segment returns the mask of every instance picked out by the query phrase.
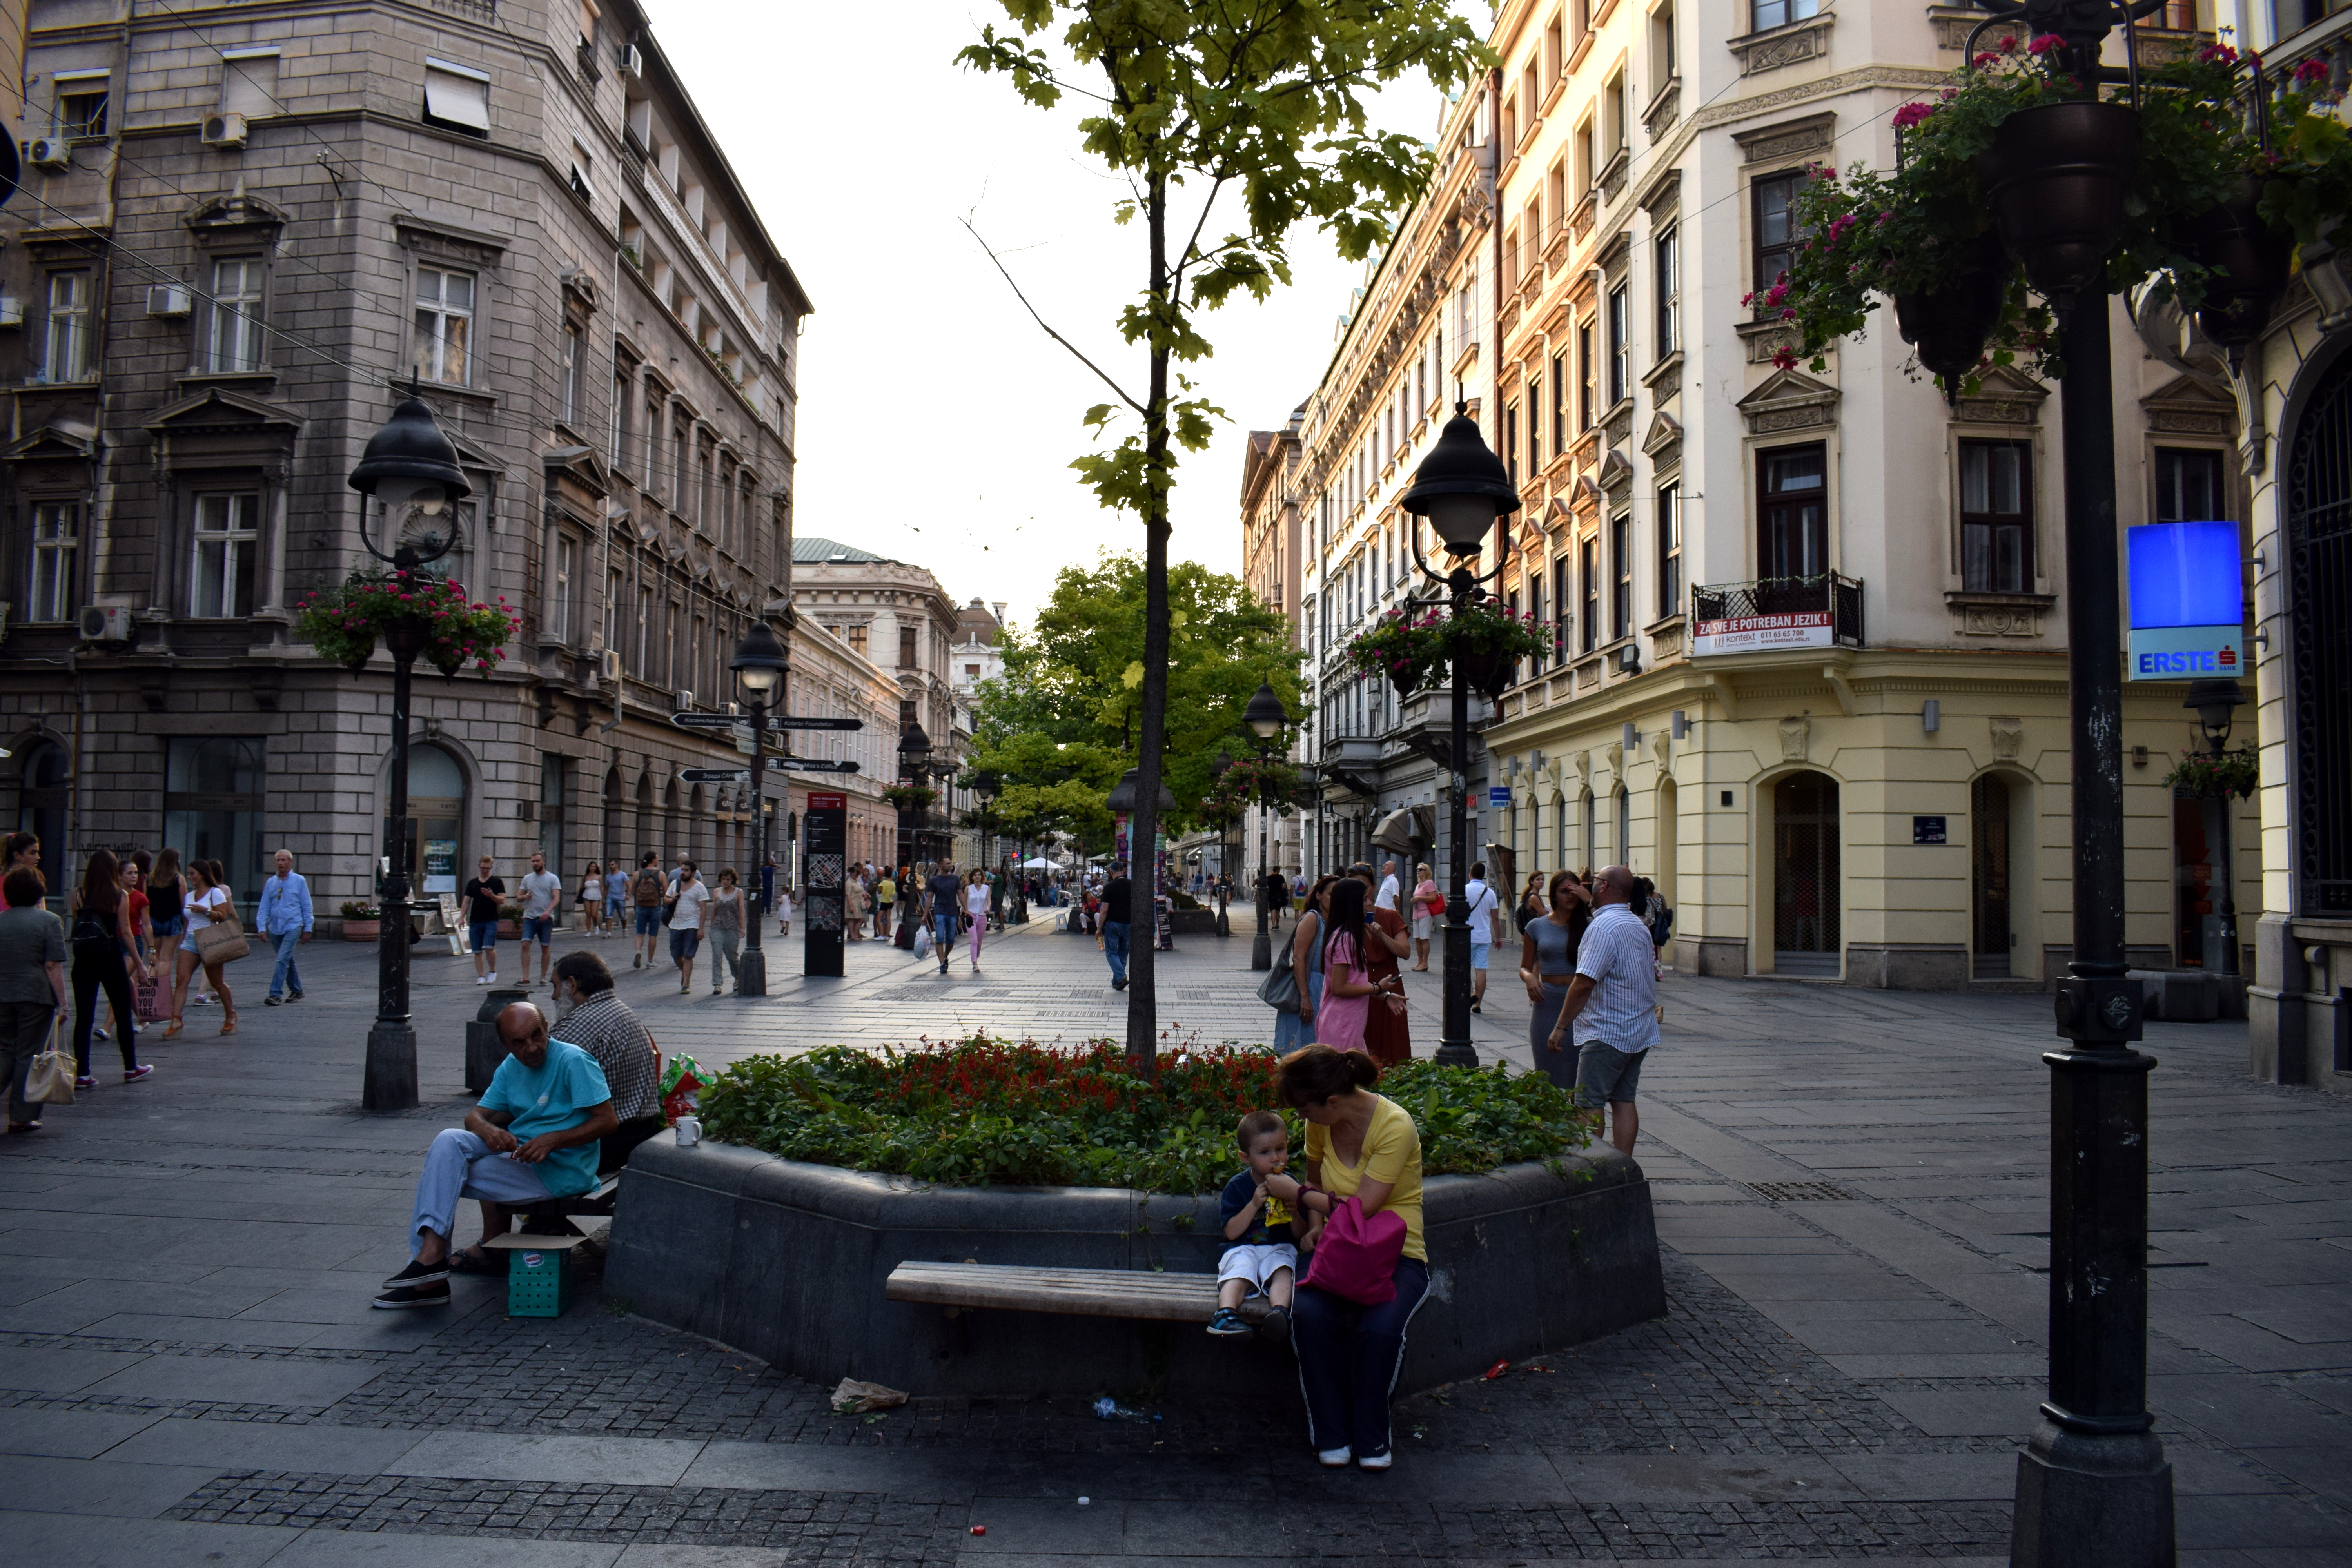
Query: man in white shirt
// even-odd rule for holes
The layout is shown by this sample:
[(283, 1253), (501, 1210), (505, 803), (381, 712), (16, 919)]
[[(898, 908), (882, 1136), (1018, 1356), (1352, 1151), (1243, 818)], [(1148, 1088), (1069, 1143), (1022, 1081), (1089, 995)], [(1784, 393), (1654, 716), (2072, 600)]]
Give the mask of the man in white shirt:
[(702, 921), (702, 907), (710, 898), (709, 887), (699, 878), (695, 865), (688, 859), (680, 862), (673, 897), (673, 907), (669, 923), (669, 952), (680, 975), (681, 994), (690, 994)]
[(1578, 946), (1577, 969), (1557, 1023), (1547, 1041), (1547, 1050), (1560, 1050), (1563, 1033), (1572, 1027), (1578, 1052), (1578, 1101), (1589, 1109), (1610, 1108), (1612, 1141), (1621, 1152), (1631, 1155), (1638, 1129), (1635, 1093), (1645, 1054), (1660, 1038), (1655, 989), (1656, 958), (1648, 927), (1630, 908), (1635, 879), (1629, 868), (1616, 864), (1602, 868), (1594, 887), (1595, 912)]
[(530, 871), (520, 880), (522, 903), (520, 921), (521, 960), (519, 977), (527, 987), (530, 983), (530, 956), (534, 943), (540, 948), (540, 982), (552, 985), (551, 976), (553, 910), (562, 892), (562, 879), (548, 870), (543, 852), (532, 853)]
[(1475, 862), (1471, 868), (1471, 878), (1465, 888), (1471, 947), (1472, 1012), (1480, 1014), (1490, 963), (1495, 913), (1498, 906), (1498, 897), (1485, 880), (1486, 868), (1484, 862)]
[(1391, 859), (1382, 862), (1382, 878), (1376, 896), (1375, 908), (1397, 911), (1401, 889), (1396, 862)]

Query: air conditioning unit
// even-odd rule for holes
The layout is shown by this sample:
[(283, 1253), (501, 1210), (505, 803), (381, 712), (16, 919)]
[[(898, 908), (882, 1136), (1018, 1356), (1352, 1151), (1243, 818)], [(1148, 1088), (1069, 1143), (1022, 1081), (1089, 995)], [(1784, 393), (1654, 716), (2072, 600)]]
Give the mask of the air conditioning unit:
[(1637, 645), (1629, 641), (1616, 650), (1616, 664), (1620, 673), (1628, 675), (1639, 673), (1642, 668), (1640, 651)]
[(615, 648), (607, 648), (603, 651), (600, 663), (600, 672), (602, 679), (608, 684), (619, 682), (623, 678), (623, 661), (621, 652)]
[(0, 328), (20, 328), (24, 321), (24, 304), (21, 299), (8, 296), (0, 296)]
[(81, 638), (86, 641), (128, 643), (133, 637), (132, 612), (128, 607), (90, 605), (84, 608), (79, 615), (79, 631)]
[(695, 706), (695, 698), (692, 690), (680, 689), (675, 692), (674, 710), (680, 712), (691, 711)]
[(147, 290), (146, 312), (152, 317), (184, 317), (191, 314), (193, 306), (192, 291), (187, 286), (179, 284), (150, 285)]
[(70, 166), (69, 142), (61, 138), (36, 138), (26, 145), (26, 160), (36, 168), (50, 172), (63, 171)]
[(635, 79), (641, 77), (643, 72), (643, 59), (641, 52), (637, 47), (632, 44), (625, 44), (618, 49), (618, 70), (625, 79)]
[(518, 802), (518, 817), (522, 820), (536, 820), (536, 802), (526, 799)]
[(246, 145), (248, 135), (248, 120), (246, 114), (231, 111), (224, 111), (205, 117), (201, 127), (201, 141), (207, 146), (228, 150), (241, 149)]

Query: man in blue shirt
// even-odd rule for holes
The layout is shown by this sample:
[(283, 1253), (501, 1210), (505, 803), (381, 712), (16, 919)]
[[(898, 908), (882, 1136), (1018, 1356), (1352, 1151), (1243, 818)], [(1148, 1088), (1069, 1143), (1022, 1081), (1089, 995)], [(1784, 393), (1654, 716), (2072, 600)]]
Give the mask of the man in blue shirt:
[(279, 849), (275, 856), (275, 875), (266, 881), (257, 913), (257, 922), (276, 948), (276, 963), (265, 1005), (280, 1005), (281, 996), (299, 1002), (304, 994), (294, 955), (298, 943), (310, 940), (313, 924), (312, 902), (305, 878), (293, 870), (294, 858), (289, 850)]
[[(599, 1141), (618, 1128), (611, 1089), (594, 1057), (576, 1046), (550, 1040), (548, 1020), (535, 1005), (524, 1001), (506, 1007), (496, 1023), (508, 1051), (480, 1102), (466, 1117), (464, 1129), (446, 1129), (435, 1137), (419, 1182), (411, 1232), (413, 1257), (407, 1267), (389, 1279), (373, 1305), (383, 1310), (445, 1305), (449, 1301), (450, 1241), (457, 1203), (467, 1196), (481, 1201), (484, 1237), (502, 1235), (509, 1226), (508, 1206), (586, 1193), (595, 1187)], [(462, 1271), (487, 1271), (488, 1255), (478, 1248), (455, 1260)]]

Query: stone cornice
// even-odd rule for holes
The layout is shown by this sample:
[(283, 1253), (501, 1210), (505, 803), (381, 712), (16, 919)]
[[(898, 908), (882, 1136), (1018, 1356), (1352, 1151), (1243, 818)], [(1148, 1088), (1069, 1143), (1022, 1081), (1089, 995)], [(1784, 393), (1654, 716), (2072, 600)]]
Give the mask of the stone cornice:
[(1759, 94), (1740, 97), (1699, 110), (1687, 123), (1691, 132), (1717, 127), (1800, 104), (1874, 89), (1932, 89), (1950, 84), (1951, 72), (1918, 67), (1875, 65)]

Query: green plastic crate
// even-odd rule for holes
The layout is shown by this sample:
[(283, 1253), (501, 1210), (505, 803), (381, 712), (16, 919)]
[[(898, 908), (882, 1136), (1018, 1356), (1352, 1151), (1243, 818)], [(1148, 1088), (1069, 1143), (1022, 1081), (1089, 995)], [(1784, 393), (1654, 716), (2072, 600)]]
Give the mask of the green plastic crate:
[(571, 1247), (559, 1246), (554, 1247), (518, 1247), (509, 1249), (508, 1316), (561, 1317), (567, 1303), (567, 1279), (571, 1272)]

